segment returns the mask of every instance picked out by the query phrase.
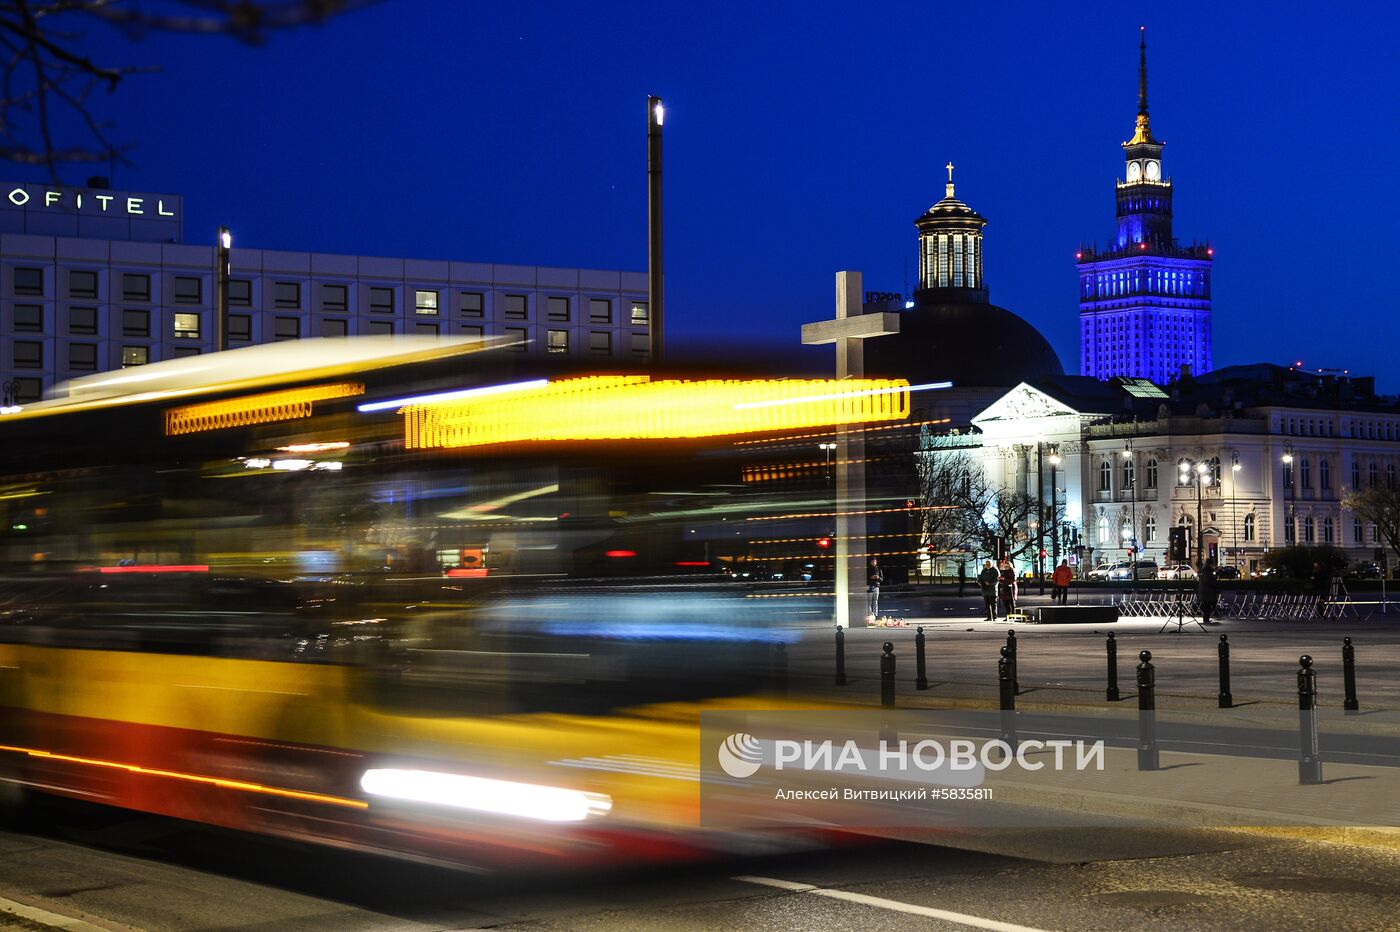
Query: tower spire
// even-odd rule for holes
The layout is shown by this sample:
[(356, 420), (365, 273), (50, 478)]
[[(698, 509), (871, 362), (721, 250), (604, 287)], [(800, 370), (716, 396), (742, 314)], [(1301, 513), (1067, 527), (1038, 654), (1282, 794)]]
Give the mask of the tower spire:
[(1147, 65), (1145, 35), (1145, 25), (1140, 28), (1140, 62), (1139, 115), (1144, 117), (1148, 116), (1147, 85)]
[(1140, 28), (1139, 105), (1134, 136), (1126, 145), (1145, 144), (1157, 144), (1151, 135), (1147, 97), (1147, 66), (1145, 36), (1145, 25)]

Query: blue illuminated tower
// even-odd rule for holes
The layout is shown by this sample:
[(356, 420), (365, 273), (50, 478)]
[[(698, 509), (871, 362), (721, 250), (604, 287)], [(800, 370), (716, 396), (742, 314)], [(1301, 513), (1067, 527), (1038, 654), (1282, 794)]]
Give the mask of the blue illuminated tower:
[(1153, 137), (1148, 116), (1145, 27), (1140, 44), (1139, 108), (1133, 138), (1123, 144), (1126, 159), (1125, 180), (1116, 183), (1117, 236), (1107, 247), (1082, 246), (1077, 256), (1080, 279), (1081, 373), (1104, 380), (1117, 376), (1145, 378), (1162, 384), (1180, 375), (1184, 368), (1197, 375), (1213, 369), (1210, 282), (1213, 251), (1208, 244), (1180, 245), (1172, 233), (1172, 183), (1162, 172), (1161, 156), (1164, 144)]

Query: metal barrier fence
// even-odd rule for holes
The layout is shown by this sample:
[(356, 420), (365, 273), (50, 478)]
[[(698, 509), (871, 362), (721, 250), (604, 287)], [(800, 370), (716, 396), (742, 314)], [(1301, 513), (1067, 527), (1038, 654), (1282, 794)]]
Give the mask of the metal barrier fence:
[[(1217, 618), (1277, 620), (1334, 619), (1356, 617), (1360, 614), (1349, 593), (1330, 598), (1311, 593), (1249, 592), (1221, 592), (1211, 615)], [(1196, 591), (1150, 590), (1141, 591), (1129, 590), (1117, 596), (1114, 602), (1121, 615), (1128, 617), (1200, 617), (1200, 605)]]

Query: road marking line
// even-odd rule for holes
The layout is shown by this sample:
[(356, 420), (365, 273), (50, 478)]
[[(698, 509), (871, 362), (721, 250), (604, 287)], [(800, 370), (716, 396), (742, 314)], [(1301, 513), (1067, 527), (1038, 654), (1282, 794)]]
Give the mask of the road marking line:
[(70, 930), (74, 932), (109, 932), (109, 928), (92, 924), (83, 920), (53, 912), (12, 900), (4, 897), (0, 897), (0, 914), (9, 913), (49, 927)]
[(806, 893), (914, 915), (942, 920), (992, 932), (1045, 932), (1040, 929), (929, 907), (847, 891), (827, 889), (806, 884), (778, 879), (753, 876), (735, 876), (732, 880), (777, 888), (796, 893)]

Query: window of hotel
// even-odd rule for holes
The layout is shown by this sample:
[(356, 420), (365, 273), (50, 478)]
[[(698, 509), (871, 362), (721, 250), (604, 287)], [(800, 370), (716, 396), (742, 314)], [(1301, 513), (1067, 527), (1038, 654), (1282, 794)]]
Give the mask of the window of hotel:
[(1158, 466), (1156, 458), (1151, 458), (1146, 462), (1145, 477), (1145, 487), (1148, 489), (1156, 489), (1158, 480)]
[(460, 331), (463, 336), (471, 338), (482, 338), (484, 335), (484, 327), (477, 325), (460, 325)]
[(390, 314), (394, 313), (395, 304), (394, 299), (394, 292), (392, 288), (378, 287), (370, 287), (369, 292), (369, 298), (370, 312), (378, 314)]
[(460, 316), (466, 318), (480, 318), (484, 316), (484, 294), (480, 292), (461, 292), (461, 299)]
[(608, 332), (604, 332), (592, 331), (589, 336), (589, 350), (591, 354), (610, 355), (612, 351), (612, 334)]
[(1387, 484), (1387, 488), (1394, 489), (1397, 483), (1397, 479), (1396, 466), (1393, 464), (1388, 464), (1386, 468)]
[(227, 337), (229, 341), (250, 341), (252, 337), (251, 315), (233, 314), (228, 317), (226, 324)]
[(570, 320), (570, 303), (569, 298), (552, 296), (547, 298), (547, 320), (566, 322)]
[(84, 298), (97, 298), (98, 276), (95, 271), (81, 270), (69, 271), (69, 297)]
[(526, 295), (508, 294), (504, 296), (504, 317), (508, 319), (521, 320), (528, 319), (528, 299)]
[(16, 332), (43, 332), (43, 309), (42, 305), (24, 304), (16, 304), (13, 309), (13, 327)]
[(549, 330), (547, 333), (547, 353), (567, 353), (569, 348), (569, 332), (565, 330)]
[(275, 317), (274, 322), (274, 341), (295, 340), (301, 337), (301, 322), (299, 318), (293, 317)]
[(423, 335), (438, 335), (439, 331), (438, 323), (416, 323), (414, 327), (414, 332)]
[(150, 311), (138, 309), (127, 309), (122, 311), (122, 336), (150, 337)]
[(1108, 544), (1109, 540), (1109, 524), (1107, 518), (1101, 515), (1097, 521), (1097, 534), (1099, 545), (1102, 547)]
[(1360, 469), (1360, 460), (1354, 456), (1351, 463), (1351, 486), (1353, 490), (1359, 490), (1361, 486)]
[(1146, 543), (1152, 543), (1156, 541), (1156, 531), (1157, 531), (1155, 515), (1148, 513), (1144, 519), (1144, 539)]
[(42, 343), (35, 341), (15, 341), (13, 345), (13, 364), (15, 368), (42, 368)]
[(1251, 542), (1255, 540), (1256, 530), (1256, 516), (1253, 514), (1249, 514), (1244, 517), (1243, 526), (1243, 539), (1247, 542)]
[(202, 300), (202, 281), (199, 277), (177, 276), (174, 280), (174, 302), (182, 304), (199, 304)]
[(439, 311), (439, 293), (435, 290), (415, 290), (415, 312), (420, 315), (436, 315)]
[(1329, 461), (1325, 458), (1320, 458), (1318, 466), (1319, 480), (1319, 489), (1324, 490), (1331, 490), (1331, 478)]
[(97, 345), (89, 343), (71, 343), (68, 349), (68, 367), (73, 370), (95, 370), (97, 366)]
[(394, 325), (393, 321), (374, 320), (369, 322), (369, 333), (372, 335), (392, 335), (394, 332)]
[(16, 378), (12, 380), (14, 394), (13, 399), (16, 404), (25, 404), (37, 402), (41, 399), (42, 389), (42, 381), (38, 378)]
[(321, 320), (321, 337), (344, 337), (348, 335), (348, 321), (344, 319), (329, 318)]
[(631, 321), (632, 325), (647, 325), (649, 322), (649, 310), (647, 302), (635, 301), (631, 301)]
[(518, 352), (525, 352), (527, 348), (528, 332), (526, 328), (514, 328), (508, 327), (504, 329), (504, 335), (509, 339), (510, 344), (507, 349)]
[(149, 360), (149, 348), (144, 346), (124, 346), (122, 349), (122, 368), (148, 364)]
[(123, 300), (130, 301), (149, 301), (151, 296), (150, 285), (150, 276), (146, 274), (127, 273), (123, 275)]
[(14, 294), (19, 295), (43, 295), (43, 270), (38, 268), (17, 267), (13, 271)]
[(1303, 539), (1305, 543), (1313, 543), (1315, 539), (1315, 522), (1313, 516), (1305, 516), (1303, 520)]
[(275, 308), (292, 309), (300, 308), (301, 304), (300, 299), (301, 288), (299, 283), (291, 282), (275, 282), (274, 287), (274, 304)]
[(230, 279), (228, 283), (228, 299), (230, 305), (239, 306), (252, 306), (252, 284), (251, 280)]
[(348, 287), (344, 285), (328, 284), (322, 287), (322, 309), (329, 311), (346, 311), (348, 307)]
[(1357, 544), (1364, 544), (1364, 534), (1362, 522), (1357, 519), (1353, 519), (1353, 542)]
[(650, 340), (648, 334), (642, 333), (631, 333), (631, 348), (633, 353), (637, 355), (646, 355), (650, 350)]
[(1330, 544), (1334, 539), (1334, 523), (1332, 518), (1329, 516), (1323, 518), (1322, 527), (1322, 542)]
[(1378, 485), (1378, 466), (1376, 462), (1371, 462), (1368, 467), (1368, 484), (1370, 488), (1376, 488)]
[(70, 307), (68, 313), (68, 334), (97, 334), (97, 312), (95, 307)]
[(1299, 483), (1301, 488), (1307, 490), (1311, 488), (1311, 473), (1309, 460), (1306, 458), (1300, 459), (1299, 477), (1300, 481)]
[(612, 307), (610, 299), (589, 299), (589, 321), (593, 323), (611, 323), (612, 319)]
[(200, 335), (200, 315), (196, 313), (181, 313), (174, 313), (174, 338), (179, 339), (198, 339)]
[(1111, 491), (1111, 463), (1107, 460), (1103, 460), (1099, 466), (1099, 478), (1098, 491), (1105, 492)]

